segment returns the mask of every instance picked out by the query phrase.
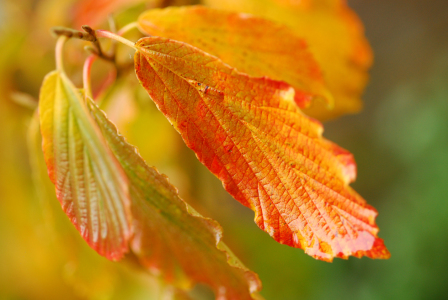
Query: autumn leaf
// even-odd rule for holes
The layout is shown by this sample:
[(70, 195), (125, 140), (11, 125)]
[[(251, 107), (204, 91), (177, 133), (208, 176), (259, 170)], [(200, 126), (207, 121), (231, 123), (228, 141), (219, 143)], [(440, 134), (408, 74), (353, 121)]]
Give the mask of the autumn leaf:
[(320, 123), (303, 115), (297, 106), (291, 101), (294, 97), (294, 89), (286, 83), (263, 78), (253, 78), (239, 72), (199, 49), (184, 43), (158, 37), (141, 38), (136, 44), (135, 67), (137, 76), (159, 109), (180, 133), (186, 143), (196, 154), (202, 163), (221, 179), (226, 190), (244, 205), (255, 211), (255, 221), (259, 227), (267, 232), (280, 243), (304, 249), (307, 254), (322, 260), (331, 261), (333, 257), (366, 256), (373, 258), (388, 258), (389, 254), (381, 239), (377, 237), (378, 229), (374, 221), (377, 212), (347, 184), (354, 180), (356, 169), (352, 156), (345, 150), (322, 138), (322, 127)]
[(129, 180), (132, 203), (133, 224), (135, 233), (131, 243), (131, 248), (145, 267), (157, 274), (161, 273), (168, 282), (179, 284), (189, 287), (192, 282), (201, 282), (210, 285), (213, 289), (217, 299), (262, 299), (256, 292), (261, 289), (261, 283), (256, 274), (246, 268), (227, 247), (221, 240), (222, 236), (222, 229), (216, 221), (202, 216), (180, 198), (176, 189), (169, 182), (167, 177), (145, 163), (138, 153), (137, 149), (132, 146), (118, 133), (116, 128), (96, 106), (93, 102), (89, 101), (88, 105), (92, 115), (105, 137), (110, 148), (124, 169)]
[[(24, 272), (36, 278), (37, 291), (42, 291), (36, 295), (36, 289), (27, 289), (25, 299), (58, 299), (64, 294), (64, 299), (99, 299), (107, 295), (133, 295), (138, 292), (139, 298), (146, 297), (145, 299), (191, 299), (185, 296), (185, 291), (166, 284), (155, 276), (141, 276), (141, 272), (134, 268), (136, 272), (132, 272), (122, 264), (116, 263), (103, 258), (91, 250), (67, 218), (55, 196), (53, 184), (48, 177), (46, 165), (42, 148), (42, 139), (40, 129), (39, 112), (36, 110), (28, 128), (27, 136), (32, 174), (38, 200), (33, 198), (34, 205), (31, 210), (36, 211), (37, 221), (23, 213), (24, 207), (16, 213), (24, 216), (25, 222), (19, 222), (27, 231), (23, 236), (30, 240), (28, 245), (19, 259), (23, 264)], [(9, 280), (13, 280), (19, 278), (18, 274)], [(33, 255), (23, 256), (29, 253), (31, 248)], [(135, 299), (134, 295), (127, 298), (128, 299)], [(40, 266), (37, 270), (33, 265)], [(30, 263), (34, 259), (37, 263)], [(30, 204), (28, 199), (25, 204)], [(9, 269), (14, 269), (10, 264)]]
[(108, 149), (99, 129), (91, 118), (80, 94), (63, 72), (55, 71), (47, 75), (41, 88), (39, 105), (44, 154), (50, 178), (55, 185), (57, 198), (61, 203), (63, 209), (69, 218), (89, 245), (101, 255), (113, 260), (119, 260), (128, 249), (128, 244), (131, 234), (131, 224), (130, 201), (128, 192), (127, 179), (121, 167)]
[(330, 91), (333, 95), (335, 102), (334, 108), (330, 110), (322, 102), (313, 102), (312, 106), (303, 111), (308, 115), (323, 120), (334, 118), (346, 113), (356, 113), (361, 109), (362, 105), (360, 98), (367, 81), (367, 72), (372, 63), (372, 54), (369, 44), (365, 38), (362, 24), (356, 15), (346, 4), (345, 0), (313, 0), (297, 1), (275, 0), (204, 0), (203, 2), (212, 7), (254, 14), (289, 26), (297, 36), (304, 38), (322, 70), (326, 82)]
[[(257, 293), (261, 288), (261, 283), (256, 274), (246, 268), (221, 241), (222, 229), (216, 221), (203, 217), (179, 197), (177, 191), (168, 181), (167, 177), (158, 173), (154, 168), (147, 166), (134, 147), (128, 144), (113, 125), (91, 100), (84, 101), (81, 95), (62, 71), (55, 71), (47, 75), (42, 88), (39, 107), (44, 154), (50, 178), (56, 186), (56, 194), (64, 210), (88, 244), (100, 254), (112, 260), (119, 260), (129, 247), (138, 258), (142, 265), (153, 273), (163, 275), (167, 282), (183, 288), (190, 288), (193, 283), (202, 282), (211, 286), (219, 299), (261, 299)], [(119, 223), (123, 214), (127, 223)], [(130, 230), (132, 224), (132, 236), (126, 235)], [(123, 237), (119, 235), (119, 228), (123, 233)], [(120, 201), (127, 201), (122, 206)]]
[(319, 67), (308, 50), (305, 41), (299, 38), (287, 27), (262, 18), (240, 13), (229, 12), (198, 6), (189, 6), (148, 10), (140, 16), (138, 22), (140, 29), (150, 35), (160, 36), (182, 41), (197, 47), (206, 52), (216, 56), (226, 63), (249, 75), (257, 77), (267, 76), (273, 79), (286, 81), (293, 86), (296, 91), (295, 101), (302, 107), (308, 106), (312, 97), (321, 98), (320, 101), (332, 104), (333, 100), (331, 93), (327, 90)]

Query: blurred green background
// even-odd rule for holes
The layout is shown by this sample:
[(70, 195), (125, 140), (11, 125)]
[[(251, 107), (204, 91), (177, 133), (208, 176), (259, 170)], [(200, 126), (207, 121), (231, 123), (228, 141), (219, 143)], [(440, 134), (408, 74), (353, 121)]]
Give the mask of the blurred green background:
[[(110, 106), (110, 112), (131, 142), (137, 145), (148, 162), (167, 174), (179, 189), (181, 195), (201, 213), (219, 221), (224, 229), (224, 240), (243, 262), (260, 276), (264, 287), (262, 293), (267, 299), (447, 299), (448, 293), (448, 153), (448, 0), (349, 0), (349, 4), (363, 20), (368, 38), (375, 53), (375, 62), (371, 72), (370, 83), (364, 95), (364, 110), (356, 115), (345, 116), (325, 124), (325, 136), (354, 153), (358, 166), (358, 179), (352, 186), (378, 210), (377, 225), (392, 257), (387, 261), (351, 258), (347, 261), (337, 259), (331, 264), (315, 260), (299, 250), (278, 244), (253, 223), (253, 212), (231, 199), (218, 180), (196, 161), (194, 154), (183, 146), (183, 142), (137, 86), (116, 93), (116, 102), (127, 107), (127, 114), (121, 116)], [(26, 137), (33, 110), (26, 106), (34, 106), (42, 77), (54, 67), (52, 52), (54, 40), (48, 33), (51, 26), (73, 23), (59, 11), (71, 11), (70, 1), (2, 1), (0, 6), (0, 299), (156, 299), (161, 295), (159, 282), (127, 267), (101, 259), (79, 239), (53, 197), (48, 205), (34, 188)], [(75, 51), (67, 53), (74, 62), (82, 63), (83, 56), (74, 45)], [(130, 95), (142, 100), (132, 106), (125, 101)], [(141, 139), (141, 132), (154, 132), (150, 138)], [(201, 289), (195, 289), (197, 298), (208, 294)], [(50, 217), (45, 211), (47, 205), (54, 207)], [(79, 72), (73, 71), (74, 80), (80, 80)], [(57, 227), (48, 228), (49, 217)]]

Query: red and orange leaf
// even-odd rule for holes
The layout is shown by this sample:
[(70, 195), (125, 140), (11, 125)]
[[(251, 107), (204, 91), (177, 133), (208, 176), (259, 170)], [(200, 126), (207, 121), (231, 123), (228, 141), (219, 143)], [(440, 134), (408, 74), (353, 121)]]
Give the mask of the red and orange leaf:
[(377, 236), (378, 229), (374, 221), (377, 212), (347, 184), (355, 178), (355, 163), (348, 152), (322, 138), (322, 127), (320, 123), (305, 116), (293, 102), (294, 89), (286, 83), (263, 78), (253, 78), (239, 72), (199, 49), (184, 43), (158, 37), (142, 38), (136, 43), (135, 66), (138, 78), (160, 110), (181, 134), (188, 147), (194, 150), (200, 161), (222, 180), (227, 191), (243, 204), (255, 211), (255, 220), (258, 226), (267, 232), (278, 242), (303, 249), (310, 255), (318, 259), (330, 261), (335, 257), (361, 256), (365, 255), (372, 258), (388, 258), (389, 254), (382, 241)]
[(132, 205), (134, 235), (131, 242), (131, 249), (139, 259), (142, 265), (157, 274), (161, 274), (168, 283), (172, 283), (182, 287), (190, 287), (191, 283), (202, 282), (213, 288), (217, 299), (261, 299), (257, 293), (261, 288), (261, 283), (256, 274), (246, 268), (233, 254), (221, 240), (222, 236), (222, 230), (219, 224), (215, 221), (202, 216), (180, 198), (176, 189), (169, 182), (166, 176), (162, 175), (155, 169), (147, 165), (140, 156), (137, 150), (132, 146), (118, 133), (116, 128), (96, 106), (91, 100), (88, 106), (93, 117), (104, 135), (111, 150), (123, 167), (129, 180)]
[(119, 260), (128, 250), (128, 242), (131, 236), (131, 221), (130, 202), (127, 184), (127, 179), (119, 163), (108, 149), (105, 141), (96, 125), (90, 117), (81, 95), (62, 71), (54, 71), (45, 78), (40, 94), (39, 109), (44, 153), (50, 179), (55, 185), (57, 197), (61, 204), (64, 211), (89, 245), (101, 255), (113, 260)]
[(364, 35), (362, 23), (356, 15), (347, 5), (345, 0), (308, 0), (298, 1), (276, 0), (204, 0), (203, 2), (213, 7), (254, 14), (289, 26), (297, 36), (304, 38), (322, 70), (327, 85), (334, 98), (334, 108), (330, 110), (323, 102), (313, 102), (311, 106), (303, 111), (308, 115), (323, 120), (334, 118), (346, 113), (356, 113), (361, 109), (362, 105), (360, 98), (367, 82), (368, 77), (367, 72), (371, 65), (373, 58), (371, 49)]
[(273, 79), (286, 81), (293, 86), (296, 91), (295, 99), (300, 107), (308, 106), (312, 97), (321, 98), (320, 102), (332, 104), (333, 100), (332, 96), (325, 86), (320, 68), (307, 48), (305, 41), (298, 37), (287, 27), (265, 19), (240, 13), (229, 12), (198, 6), (190, 6), (188, 7), (172, 7), (164, 9), (155, 9), (147, 11), (139, 17), (138, 23), (141, 30), (151, 35), (166, 37), (188, 43), (218, 57), (224, 62), (251, 76), (259, 77), (267, 76)]

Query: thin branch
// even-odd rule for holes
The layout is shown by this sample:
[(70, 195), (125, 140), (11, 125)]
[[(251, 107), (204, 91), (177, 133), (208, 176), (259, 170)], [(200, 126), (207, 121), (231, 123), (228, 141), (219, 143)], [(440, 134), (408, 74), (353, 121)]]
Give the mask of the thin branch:
[(92, 42), (97, 41), (96, 37), (87, 32), (83, 32), (76, 30), (68, 28), (57, 26), (59, 27), (54, 27), (52, 28), (52, 32), (57, 36), (64, 36), (68, 38), (75, 38)]
[(91, 51), (100, 57), (106, 60), (114, 62), (114, 57), (105, 54), (102, 50), (99, 42), (96, 36), (95, 30), (93, 30), (89, 25), (83, 25), (82, 27), (85, 32), (63, 27), (53, 27), (52, 30), (53, 33), (58, 36), (63, 36), (67, 38), (75, 38), (91, 42), (95, 46), (95, 51)]
[(96, 32), (91, 27), (87, 25), (83, 25), (82, 28), (89, 34), (95, 38), (95, 39), (96, 40), (92, 41), (93, 45), (97, 48), (98, 52), (98, 56), (106, 59), (112, 61), (116, 60), (115, 59), (113, 56), (109, 56), (104, 53), (103, 52), (100, 45), (98, 40), (96, 36)]

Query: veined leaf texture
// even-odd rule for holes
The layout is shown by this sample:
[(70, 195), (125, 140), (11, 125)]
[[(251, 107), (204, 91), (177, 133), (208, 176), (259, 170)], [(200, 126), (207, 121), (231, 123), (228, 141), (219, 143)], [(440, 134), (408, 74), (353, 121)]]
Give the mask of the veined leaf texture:
[(162, 276), (167, 283), (183, 288), (190, 288), (192, 284), (200, 282), (207, 284), (213, 289), (218, 299), (262, 299), (257, 292), (261, 289), (261, 283), (256, 274), (245, 267), (222, 241), (222, 229), (216, 221), (202, 216), (180, 198), (175, 187), (170, 184), (166, 176), (162, 175), (155, 169), (147, 165), (132, 145), (128, 144), (115, 127), (90, 99), (85, 100), (62, 71), (54, 71), (45, 78), (41, 91), (39, 108), (44, 155), (50, 177), (56, 187), (56, 194), (65, 212), (89, 245), (101, 255), (113, 260), (120, 260), (126, 252), (131, 251), (135, 254), (140, 264), (148, 270)]
[(366, 256), (373, 258), (387, 258), (389, 254), (381, 239), (377, 237), (378, 229), (374, 221), (377, 212), (347, 184), (355, 179), (356, 169), (351, 153), (322, 138), (322, 124), (304, 115), (292, 100), (295, 96), (293, 88), (284, 82), (263, 78), (250, 77), (223, 63), (219, 59), (185, 43), (159, 37), (141, 38), (136, 44), (135, 67), (138, 78), (160, 110), (180, 133), (187, 145), (194, 151), (201, 162), (222, 181), (226, 190), (244, 205), (254, 210), (256, 224), (280, 243), (304, 249), (306, 253), (318, 259), (330, 261), (335, 257)]
[(55, 71), (47, 75), (41, 89), (39, 105), (44, 154), (50, 178), (55, 185), (57, 198), (61, 203), (63, 209), (69, 218), (89, 245), (101, 255), (113, 260), (119, 260), (128, 249), (127, 245), (131, 235), (131, 226), (130, 203), (127, 179), (120, 165), (108, 148), (97, 126), (89, 115), (82, 96), (63, 72)]
[(122, 166), (129, 180), (134, 233), (130, 246), (144, 267), (162, 274), (167, 282), (183, 286), (190, 287), (191, 283), (200, 282), (207, 284), (213, 288), (217, 299), (262, 299), (256, 292), (261, 289), (261, 283), (256, 274), (245, 267), (222, 241), (222, 228), (216, 221), (202, 216), (180, 198), (176, 188), (170, 184), (167, 177), (161, 174), (154, 168), (148, 166), (140, 156), (136, 148), (126, 142), (125, 138), (118, 133), (116, 128), (91, 100), (88, 105), (93, 117), (101, 129), (112, 151)]

